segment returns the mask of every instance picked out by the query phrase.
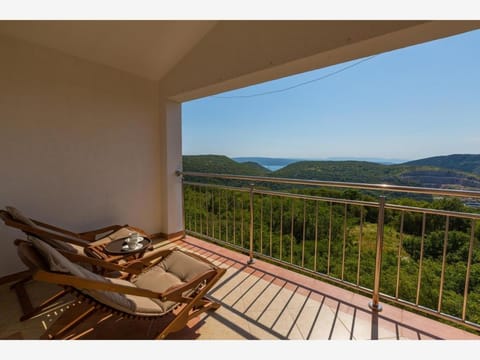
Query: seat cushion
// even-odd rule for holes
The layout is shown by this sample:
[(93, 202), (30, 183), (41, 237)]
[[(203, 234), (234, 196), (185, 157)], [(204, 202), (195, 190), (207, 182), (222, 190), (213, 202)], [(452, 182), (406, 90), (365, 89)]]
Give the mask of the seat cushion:
[[(150, 269), (138, 275), (133, 281), (137, 287), (146, 289), (157, 292), (162, 293), (168, 289), (179, 286), (185, 284), (176, 275), (165, 271), (161, 266), (156, 265)], [(161, 307), (166, 310), (171, 308), (171, 307), (175, 306), (175, 303), (171, 301), (162, 301), (159, 299), (151, 299), (154, 301)]]
[(163, 270), (176, 276), (183, 282), (187, 282), (191, 280), (197, 276), (206, 272), (214, 268), (212, 264), (202, 261), (180, 250), (175, 249), (158, 264)]

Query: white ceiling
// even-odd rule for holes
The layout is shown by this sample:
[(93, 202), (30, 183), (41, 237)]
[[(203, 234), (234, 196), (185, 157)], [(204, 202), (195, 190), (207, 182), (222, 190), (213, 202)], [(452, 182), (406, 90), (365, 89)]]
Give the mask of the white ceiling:
[(45, 46), (72, 55), (132, 73), (154, 80), (159, 80), (193, 48), (215, 25), (217, 21), (197, 20), (127, 21), (82, 21), (0, 21), (0, 32), (8, 35)]
[(480, 28), (480, 21), (434, 21), (374, 20), (356, 21), (352, 20), (306, 21), (278, 20), (274, 21), (184, 20), (99, 20), (62, 20), (58, 21), (42, 20), (0, 20), (0, 34), (24, 40), (93, 62), (108, 66), (159, 82), (163, 95), (175, 101), (182, 102), (283, 77), (433, 40)]

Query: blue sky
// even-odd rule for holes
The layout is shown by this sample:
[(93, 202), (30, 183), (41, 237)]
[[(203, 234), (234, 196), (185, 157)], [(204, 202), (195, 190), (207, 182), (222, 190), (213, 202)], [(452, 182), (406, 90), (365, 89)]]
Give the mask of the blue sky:
[(381, 54), (337, 74), (285, 91), (256, 97), (242, 97), (283, 89), (320, 78), (358, 62), (357, 60), (185, 103), (182, 107), (183, 154), (220, 154), (232, 157), (243, 156), (259, 156), (322, 159), (331, 157), (364, 158), (413, 159), (457, 153), (480, 153), (480, 30)]

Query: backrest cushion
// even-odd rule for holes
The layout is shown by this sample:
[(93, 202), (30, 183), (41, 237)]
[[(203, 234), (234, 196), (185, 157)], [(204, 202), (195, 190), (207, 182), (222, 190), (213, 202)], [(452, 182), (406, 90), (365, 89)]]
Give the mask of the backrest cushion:
[[(52, 246), (58, 249), (66, 251), (77, 254), (83, 254), (83, 247), (78, 245), (72, 244), (45, 236), (35, 235), (38, 238), (45, 241)], [(23, 224), (31, 227), (37, 230), (41, 230), (46, 231), (38, 226), (30, 219), (14, 207), (10, 206), (6, 206), (6, 209), (13, 219)], [(27, 237), (31, 240), (32, 235), (27, 233)], [(48, 232), (53, 232), (50, 230), (45, 230)]]
[(19, 211), (19, 210), (12, 206), (6, 206), (6, 208), (7, 212), (11, 215), (13, 219), (31, 227), (36, 227), (35, 223), (29, 218)]
[(75, 254), (83, 254), (84, 247), (75, 244), (71, 244), (64, 241), (59, 240), (50, 238), (46, 236), (42, 236), (41, 238), (37, 236), (29, 235), (27, 235), (27, 237), (31, 242), (32, 238), (35, 238), (41, 240), (47, 243), (56, 249), (61, 250)]
[(207, 263), (188, 255), (180, 250), (173, 250), (170, 254), (163, 259), (159, 265), (167, 272), (171, 273), (175, 275), (183, 282), (187, 282), (191, 280), (197, 276), (206, 272), (214, 268), (212, 264)]
[[(113, 282), (107, 278), (98, 274), (96, 274), (81, 266), (72, 262), (48, 244), (43, 241), (33, 237), (31, 238), (32, 243), (45, 258), (49, 265), (51, 271), (66, 273), (85, 279), (97, 281), (106, 283)], [(113, 307), (127, 308), (131, 309), (134, 308), (134, 303), (122, 294), (115, 292), (99, 290), (91, 290), (77, 289), (83, 292), (87, 293), (94, 298)], [(136, 286), (126, 280), (124, 284), (130, 284), (127, 286)]]

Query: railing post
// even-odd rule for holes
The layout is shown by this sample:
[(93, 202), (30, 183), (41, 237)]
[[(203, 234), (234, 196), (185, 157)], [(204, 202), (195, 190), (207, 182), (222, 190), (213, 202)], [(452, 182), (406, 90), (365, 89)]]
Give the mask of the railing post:
[(254, 198), (254, 183), (250, 183), (249, 199), (250, 209), (250, 221), (249, 228), (250, 232), (249, 245), (249, 259), (247, 263), (250, 264), (254, 263), (253, 254), (253, 250), (254, 232), (253, 234), (254, 228), (254, 207), (253, 202)]
[(183, 240), (186, 236), (186, 230), (187, 232), (186, 225), (186, 218), (185, 199), (184, 179), (183, 172), (178, 169), (174, 172), (176, 176), (180, 177), (181, 184), (182, 210), (183, 234), (182, 238)]
[(372, 301), (368, 304), (371, 309), (378, 312), (382, 311), (382, 307), (379, 303), (380, 281), (381, 272), (382, 256), (383, 247), (384, 229), (384, 222), (385, 200), (385, 196), (380, 196), (379, 201), (378, 226), (377, 224), (376, 254), (375, 271), (374, 283), (374, 287), (373, 292)]

